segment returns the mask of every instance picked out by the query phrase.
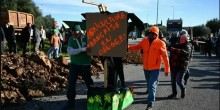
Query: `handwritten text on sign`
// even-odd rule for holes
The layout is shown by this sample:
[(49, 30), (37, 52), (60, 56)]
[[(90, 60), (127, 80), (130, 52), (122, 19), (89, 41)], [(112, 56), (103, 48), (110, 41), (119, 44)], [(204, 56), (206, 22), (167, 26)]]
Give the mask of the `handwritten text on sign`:
[(127, 46), (127, 13), (125, 12), (118, 12), (107, 15), (108, 14), (94, 13), (90, 13), (86, 14), (86, 20), (87, 34), (87, 38), (88, 42), (87, 47), (90, 47), (91, 49), (90, 55), (101, 56), (121, 57), (122, 57), (126, 56)]

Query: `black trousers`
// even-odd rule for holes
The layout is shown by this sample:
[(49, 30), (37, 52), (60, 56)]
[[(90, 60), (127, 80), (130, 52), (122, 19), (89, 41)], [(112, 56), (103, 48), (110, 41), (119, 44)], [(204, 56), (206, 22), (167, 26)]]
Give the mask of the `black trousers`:
[(40, 45), (39, 48), (42, 52), (44, 49), (44, 39), (41, 39)]
[(121, 86), (125, 86), (125, 81), (123, 67), (122, 57), (102, 57), (100, 58), (103, 65), (104, 65), (104, 60), (107, 58), (109, 60), (108, 67), (108, 87), (116, 88), (117, 87), (117, 83), (118, 77), (119, 75), (119, 78), (121, 82), (120, 81), (121, 85)]
[(69, 101), (75, 101), (76, 93), (76, 84), (78, 76), (81, 75), (83, 79), (84, 80), (87, 87), (88, 88), (92, 85), (94, 84), (92, 79), (91, 76), (90, 69), (90, 65), (80, 65), (70, 64), (70, 70), (68, 76), (68, 80), (67, 93), (67, 97)]
[(8, 42), (9, 53), (13, 53), (11, 52), (16, 53), (17, 53), (17, 49), (16, 40), (11, 40), (13, 41), (8, 41)]

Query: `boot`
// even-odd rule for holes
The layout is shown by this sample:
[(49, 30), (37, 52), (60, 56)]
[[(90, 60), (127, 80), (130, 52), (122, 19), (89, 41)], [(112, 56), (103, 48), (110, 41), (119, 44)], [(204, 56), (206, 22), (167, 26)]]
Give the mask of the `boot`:
[(185, 95), (186, 89), (182, 90), (181, 91), (181, 98), (185, 98)]

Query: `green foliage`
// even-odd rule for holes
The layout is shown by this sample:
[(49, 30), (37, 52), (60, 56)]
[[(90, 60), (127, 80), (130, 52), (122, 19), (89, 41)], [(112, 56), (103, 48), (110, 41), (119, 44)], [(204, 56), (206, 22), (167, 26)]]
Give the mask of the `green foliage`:
[(207, 20), (206, 26), (210, 28), (212, 33), (218, 32), (218, 31), (220, 28), (220, 20), (219, 20), (216, 18), (213, 19), (208, 21)]
[(36, 25), (38, 29), (39, 28), (41, 27), (39, 26), (43, 25), (43, 27), (45, 23), (44, 22), (44, 18), (45, 17), (39, 16), (35, 18), (35, 24), (38, 24)]
[(0, 0), (1, 11), (2, 10), (17, 10), (17, 6), (18, 8), (17, 3), (17, 2), (20, 0)]
[(168, 35), (170, 34), (166, 31), (166, 27), (164, 26), (160, 26), (159, 28), (162, 33), (163, 33), (164, 37), (170, 36)]
[(211, 31), (211, 29), (210, 28), (203, 25), (199, 25), (201, 26), (197, 26), (193, 27), (193, 36), (196, 36), (194, 37), (199, 36), (208, 36), (208, 35)]
[(42, 15), (40, 11), (39, 10), (39, 9), (32, 0), (1, 0), (1, 10), (12, 10), (24, 12), (33, 14), (35, 17), (41, 16)]
[(41, 25), (43, 25), (45, 29), (49, 29), (53, 26), (53, 22), (56, 20), (50, 15), (47, 15), (44, 17), (43, 18), (42, 13), (39, 8), (33, 1), (34, 0), (0, 0), (0, 5), (1, 5), (0, 9), (3, 10), (11, 10), (23, 12), (29, 13), (33, 14), (35, 19), (35, 23), (38, 29)]
[(53, 19), (51, 15), (46, 15), (43, 20), (44, 20), (44, 25), (45, 29), (51, 29), (51, 26), (52, 28), (54, 21), (55, 23), (55, 21), (54, 17)]

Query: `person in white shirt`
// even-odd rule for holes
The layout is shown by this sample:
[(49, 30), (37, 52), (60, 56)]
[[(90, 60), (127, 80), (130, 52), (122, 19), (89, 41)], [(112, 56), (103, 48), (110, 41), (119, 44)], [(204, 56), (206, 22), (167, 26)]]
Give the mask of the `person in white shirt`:
[(46, 39), (46, 33), (43, 26), (41, 26), (40, 33), (41, 40), (40, 45), (40, 50), (44, 50), (44, 42)]

